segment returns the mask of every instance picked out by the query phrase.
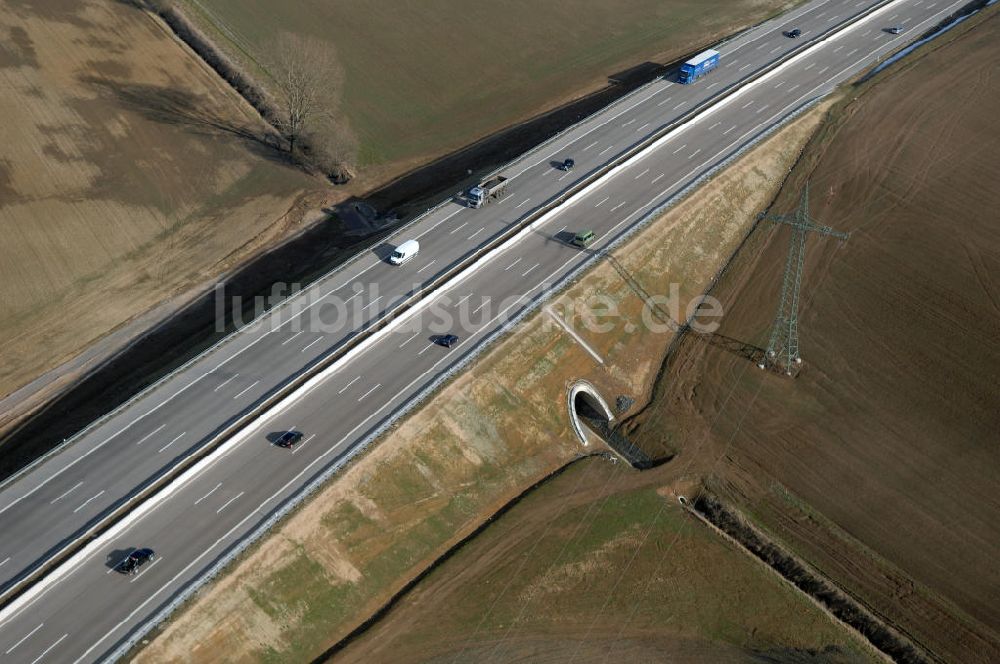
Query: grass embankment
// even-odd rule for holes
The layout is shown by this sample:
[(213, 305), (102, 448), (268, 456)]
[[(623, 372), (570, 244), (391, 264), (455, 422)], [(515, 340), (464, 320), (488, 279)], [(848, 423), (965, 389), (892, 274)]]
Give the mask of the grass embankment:
[(346, 75), (339, 109), (358, 140), (363, 183), (370, 186), (605, 85), (608, 77), (645, 61), (668, 62), (794, 3), (773, 0), (628, 0), (610, 3), (592, 0), (512, 1), (499, 4), (438, 0), (407, 4), (366, 1), (343, 3), (275, 3), (264, 0), (184, 0), (180, 6), (202, 29), (236, 60), (255, 72), (274, 55), (268, 51), (280, 31), (328, 40), (335, 48)]
[(668, 465), (640, 473), (598, 458), (578, 463), (530, 495), (425, 580), (381, 622), (332, 660), (342, 662), (508, 662), (512, 661), (595, 662), (617, 661), (710, 663), (723, 662), (805, 662), (826, 664), (877, 661), (868, 650), (801, 594), (786, 585), (681, 508), (672, 488), (677, 472)]
[[(852, 234), (846, 245), (816, 235), (808, 240), (800, 322), (803, 371), (795, 380), (759, 371), (741, 357), (691, 336), (668, 361), (656, 405), (633, 425), (637, 438), (682, 440), (680, 458), (701, 448), (711, 488), (756, 520), (758, 526), (941, 661), (984, 662), (1000, 661), (1000, 571), (995, 560), (1000, 544), (1000, 504), (997, 497), (1000, 351), (1000, 236), (997, 232), (1000, 167), (1000, 88), (991, 83), (1000, 75), (1000, 12), (994, 6), (853, 91), (832, 112), (777, 200), (776, 211), (792, 210), (807, 178), (812, 194), (811, 214), (818, 222)], [(780, 289), (789, 231), (762, 226), (715, 289), (727, 311), (720, 333), (752, 345), (765, 346)]]
[(642, 300), (622, 276), (621, 269), (653, 295), (669, 293), (667, 283), (678, 283), (682, 299), (701, 293), (723, 260), (740, 241), (754, 215), (773, 194), (820, 116), (814, 111), (760, 147), (671, 211), (616, 253), (618, 264), (603, 263), (552, 303), (555, 311), (566, 310), (569, 303), (596, 292), (609, 294), (622, 313), (611, 331), (600, 335), (574, 326), (606, 362), (599, 364), (544, 313), (536, 314), (387, 436), (236, 565), (234, 570), (201, 595), (138, 656), (140, 661), (198, 660), (300, 661), (319, 655), (376, 612), (390, 597), (524, 489), (585, 451), (572, 433), (566, 410), (566, 390), (573, 379), (588, 379), (611, 401), (619, 394), (640, 398), (648, 389), (659, 366), (647, 359), (661, 354), (673, 335), (647, 328), (641, 321)]
[(266, 131), (259, 119), (238, 96), (146, 14), (125, 3), (88, 2), (6, 3), (0, 10), (0, 70), (4, 157), (0, 162), (0, 330), (0, 398), (89, 348), (99, 339), (162, 302), (201, 285), (288, 231), (297, 220), (284, 216), (304, 194), (322, 187), (252, 137)]

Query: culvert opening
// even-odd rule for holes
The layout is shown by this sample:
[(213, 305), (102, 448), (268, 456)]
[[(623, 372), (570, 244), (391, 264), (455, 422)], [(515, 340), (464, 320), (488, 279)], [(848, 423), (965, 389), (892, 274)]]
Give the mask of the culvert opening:
[(601, 411), (600, 406), (593, 397), (587, 392), (582, 391), (577, 393), (574, 402), (574, 406), (579, 416), (587, 420), (595, 420), (607, 422), (607, 418)]
[(598, 439), (602, 440), (618, 455), (635, 468), (646, 469), (655, 465), (652, 459), (640, 449), (630, 442), (616, 428), (614, 415), (607, 403), (592, 385), (580, 380), (569, 389), (568, 404), (572, 424), (582, 443), (588, 447), (596, 443)]

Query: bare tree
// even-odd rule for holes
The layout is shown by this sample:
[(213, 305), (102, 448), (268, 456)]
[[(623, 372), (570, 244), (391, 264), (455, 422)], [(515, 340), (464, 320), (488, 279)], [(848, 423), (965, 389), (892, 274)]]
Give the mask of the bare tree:
[(345, 124), (332, 118), (319, 118), (301, 134), (301, 144), (302, 150), (313, 164), (335, 183), (342, 184), (352, 179), (354, 175), (351, 165), (355, 162), (358, 146), (357, 141), (353, 134)]
[(275, 55), (269, 71), (275, 83), (280, 116), (275, 120), (288, 142), (289, 152), (293, 153), (304, 134), (310, 132), (319, 120), (331, 120), (342, 77), (342, 73), (331, 44), (312, 37), (282, 33), (275, 41), (272, 51)]

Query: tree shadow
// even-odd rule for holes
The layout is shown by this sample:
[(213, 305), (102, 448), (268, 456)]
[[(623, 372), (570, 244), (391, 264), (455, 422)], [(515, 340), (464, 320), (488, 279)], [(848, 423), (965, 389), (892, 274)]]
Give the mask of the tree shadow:
[(154, 122), (186, 128), (200, 134), (213, 137), (231, 137), (241, 142), (245, 147), (256, 155), (283, 166), (300, 167), (299, 163), (284, 148), (284, 140), (273, 132), (253, 129), (205, 108), (202, 98), (185, 90), (172, 87), (121, 82), (92, 76), (82, 76), (80, 80), (117, 100), (122, 107)]

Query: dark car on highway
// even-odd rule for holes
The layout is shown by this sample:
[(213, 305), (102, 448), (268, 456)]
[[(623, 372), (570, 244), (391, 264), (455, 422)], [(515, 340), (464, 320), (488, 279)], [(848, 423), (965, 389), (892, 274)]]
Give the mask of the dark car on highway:
[(118, 569), (122, 574), (136, 574), (142, 566), (155, 559), (155, 554), (153, 550), (148, 548), (136, 549), (131, 553), (119, 564)]
[(575, 165), (575, 161), (570, 158), (566, 158), (559, 167), (562, 171), (571, 171)]
[(304, 435), (303, 432), (291, 430), (283, 432), (281, 435), (275, 442), (277, 446), (290, 449), (292, 448), (301, 441)]
[(897, 35), (901, 33), (902, 33), (903, 29), (901, 26), (894, 26), (892, 27), (886, 28), (885, 31), (891, 34)]
[(786, 37), (793, 38), (798, 38), (801, 34), (801, 30), (797, 28), (783, 32)]
[(448, 334), (439, 336), (436, 340), (437, 344), (447, 348), (450, 348), (458, 342), (459, 337), (453, 334)]

